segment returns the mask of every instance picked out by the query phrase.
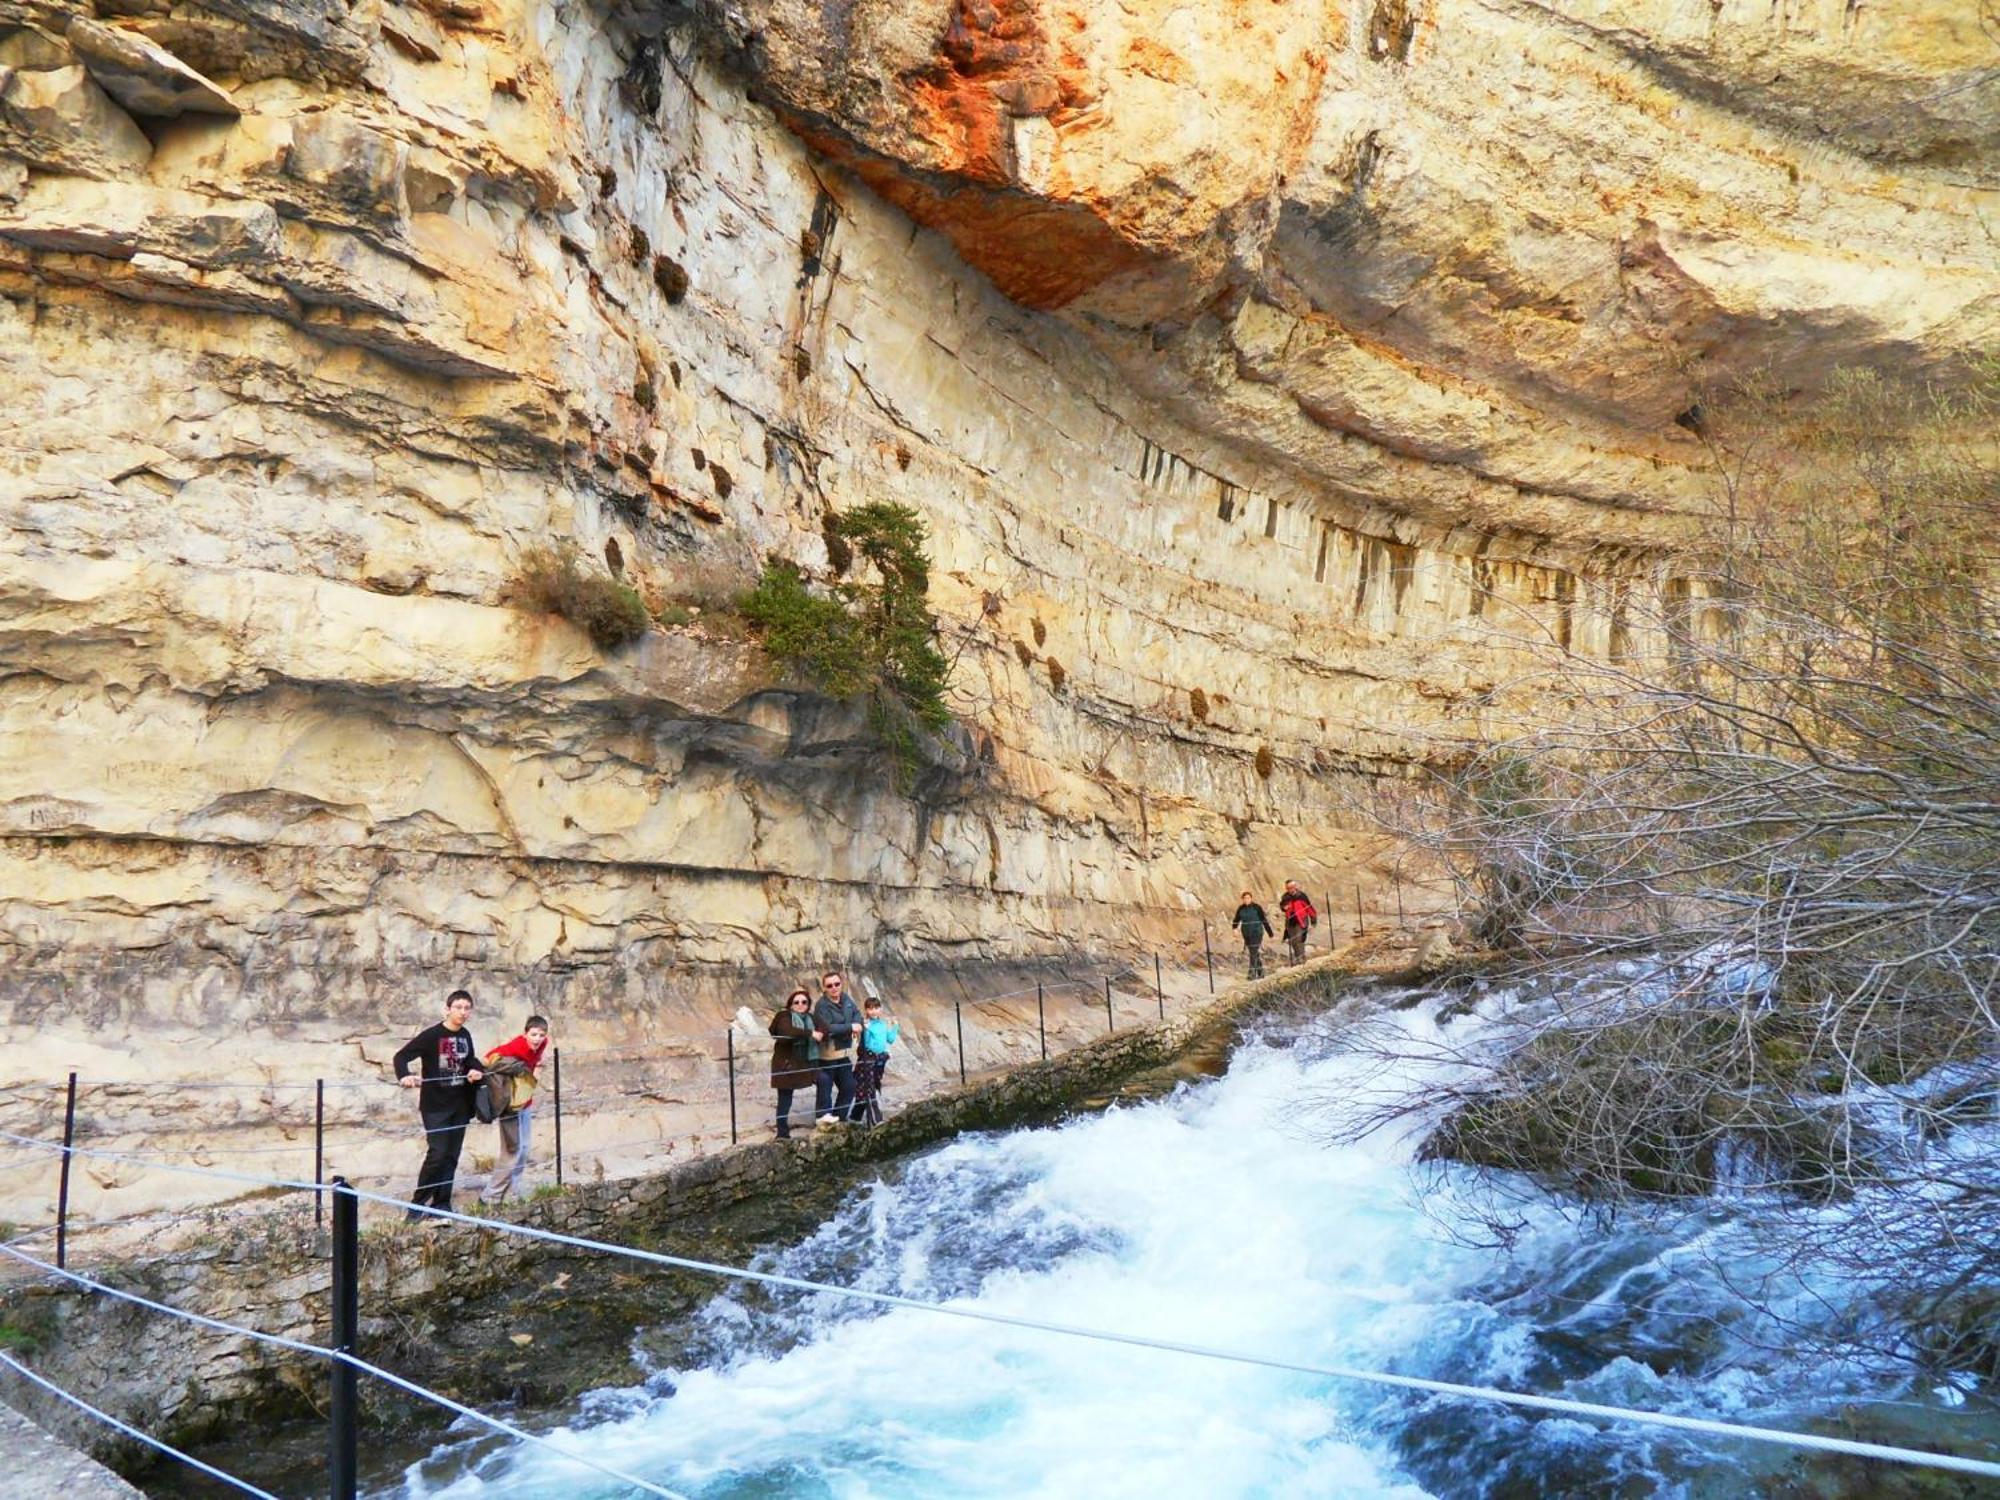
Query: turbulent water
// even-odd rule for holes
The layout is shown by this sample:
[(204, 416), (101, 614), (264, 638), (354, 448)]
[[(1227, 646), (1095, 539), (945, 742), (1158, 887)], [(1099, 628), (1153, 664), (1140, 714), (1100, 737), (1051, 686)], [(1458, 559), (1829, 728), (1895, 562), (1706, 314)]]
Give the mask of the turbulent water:
[[(1166, 1098), (1041, 1129), (959, 1139), (858, 1190), (808, 1241), (759, 1261), (759, 1268), (1001, 1313), (1311, 1363), (1417, 1374), (1646, 1408), (1800, 1427), (1840, 1402), (1897, 1400), (1918, 1416), (1939, 1401), (1868, 1358), (1790, 1357), (1769, 1317), (1748, 1313), (1715, 1270), (1760, 1271), (1728, 1249), (1733, 1223), (1719, 1212), (1674, 1234), (1605, 1233), (1547, 1210), (1527, 1211), (1508, 1249), (1458, 1244), (1419, 1203), (1413, 1157), (1421, 1116), (1341, 1146), (1326, 1141), (1340, 1114), (1451, 1065), (1413, 1057), (1386, 1069), (1312, 1030), (1247, 1039), (1223, 1076)], [(1792, 1455), (1778, 1449), (1598, 1423), (865, 1304), (835, 1296), (736, 1288), (718, 1290), (683, 1368), (658, 1369), (643, 1387), (594, 1393), (552, 1435), (556, 1442), (700, 1500), (770, 1497), (1159, 1497), (1761, 1493)], [(630, 1492), (543, 1449), (467, 1434), (411, 1468), (385, 1496), (606, 1498)], [(1779, 1315), (1826, 1328), (1846, 1315), (1826, 1286), (1776, 1284)], [(1394, 1018), (1411, 1043), (1436, 1033), (1434, 999)]]

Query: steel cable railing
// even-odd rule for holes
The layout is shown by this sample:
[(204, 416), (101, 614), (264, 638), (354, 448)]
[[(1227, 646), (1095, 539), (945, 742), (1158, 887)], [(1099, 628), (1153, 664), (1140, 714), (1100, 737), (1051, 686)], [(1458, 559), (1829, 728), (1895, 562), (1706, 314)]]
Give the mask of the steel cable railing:
[[(955, 1303), (942, 1303), (668, 1254), (500, 1220), (485, 1219), (424, 1207), (417, 1212), (437, 1220), (650, 1265), (791, 1290), (833, 1295), (885, 1308), (910, 1310), (983, 1324), (1132, 1347), (1328, 1379), (1496, 1403), (1557, 1414), (1656, 1427), (1872, 1459), (2000, 1479), (2000, 1462), (1794, 1431), (1354, 1367), (1318, 1363), (1051, 1321)], [(167, 1314), (296, 1351), (339, 1361), (449, 1407), (462, 1415), (522, 1440), (547, 1444), (547, 1440), (442, 1397), (342, 1351), (266, 1333), (146, 1299), (0, 1246), (1, 1253), (78, 1285)], [(607, 1468), (570, 1451), (556, 1448), (564, 1457), (610, 1473), (651, 1493), (679, 1499), (658, 1485)], [(262, 1178), (262, 1186), (277, 1190), (320, 1191), (319, 1185)], [(333, 1191), (403, 1209), (401, 1201), (342, 1186)], [(61, 1151), (53, 1142), (19, 1142)], [(104, 1154), (72, 1148), (80, 1154)]]
[[(905, 1031), (906, 1054), (940, 1075), (928, 1088), (896, 1095), (909, 1103), (943, 1082), (940, 1052), (954, 1058), (962, 1081), (970, 1077), (973, 1061), (964, 1042), (963, 1012), (996, 1017), (1007, 1025), (985, 1028), (987, 1038), (998, 1037), (1000, 1055), (978, 1058), (979, 1072), (1033, 1060), (1032, 1044), (1047, 1058), (1052, 1039), (1081, 1046), (1075, 1022), (1078, 1011), (1104, 997), (1107, 1033), (1165, 1019), (1168, 974), (1175, 976), (1175, 1000), (1190, 1002), (1214, 973), (1192, 941), (1138, 962), (957, 1001), (954, 1036)], [(146, 1099), (190, 1090), (238, 1095), (269, 1102), (273, 1111), (232, 1121), (230, 1129), (278, 1128), (310, 1133), (315, 1180), (324, 1181), (329, 1172), (328, 1128), (347, 1144), (336, 1148), (342, 1157), (369, 1153), (356, 1140), (385, 1144), (462, 1127), (385, 1124), (369, 1106), (389, 1080), (88, 1080), (73, 1074), (69, 1080), (45, 1085), (22, 1083), (0, 1088), (0, 1112), (45, 1089), (51, 1104), (67, 1090), (65, 1140), (75, 1143), (77, 1104), (91, 1090), (129, 1091)], [(570, 1051), (571, 1099), (585, 1097), (591, 1106), (569, 1117), (572, 1139), (580, 1119), (591, 1127), (654, 1113), (652, 1106), (701, 1114), (729, 1107), (731, 1143), (741, 1139), (741, 1064), (757, 1052), (735, 1047), (739, 1034), (754, 1044), (763, 1038), (729, 1026), (727, 1054), (717, 1057), (672, 1041)], [(607, 1141), (581, 1142), (554, 1157), (559, 1185), (571, 1161), (603, 1175), (607, 1158), (633, 1150), (649, 1154), (702, 1153), (721, 1138), (718, 1129), (690, 1128), (686, 1123)], [(306, 1144), (232, 1146), (209, 1141), (125, 1151), (127, 1160), (174, 1156), (213, 1160), (305, 1154)], [(162, 1105), (139, 1117), (107, 1118), (100, 1106), (85, 1112), (82, 1131), (103, 1140), (129, 1136), (151, 1138), (172, 1127), (174, 1110)], [(638, 1085), (598, 1089), (586, 1081), (608, 1059), (640, 1067), (656, 1064), (665, 1077)], [(67, 1172), (57, 1194), (58, 1260), (66, 1263), (71, 1207)], [(554, 1064), (559, 1087), (542, 1095), (560, 1143), (564, 1123), (559, 1051)], [(312, 1119), (287, 1111), (277, 1096), (310, 1090), (314, 1093)], [(710, 1092), (697, 1070), (722, 1067), (724, 1088)], [(328, 1111), (326, 1094), (341, 1093), (359, 1107)], [(1029, 1030), (1026, 1001), (1036, 998), (1036, 1024)], [(94, 1228), (122, 1222), (114, 1218), (82, 1221)], [(391, 1174), (369, 1172), (370, 1180), (390, 1180)], [(646, 1101), (630, 1109), (613, 1101)], [(1183, 952), (1198, 956), (1193, 964), (1182, 962)]]
[[(508, 1437), (547, 1449), (567, 1460), (666, 1500), (688, 1500), (682, 1494), (560, 1445), (551, 1440), (406, 1379), (343, 1350), (285, 1337), (166, 1304), (24, 1255), (8, 1247), (0, 1245), (0, 1254), (101, 1295), (217, 1331), (236, 1335), (266, 1345), (343, 1364)], [(262, 1491), (119, 1424), (122, 1430), (248, 1492), (263, 1495)], [(313, 1192), (313, 1184), (275, 1184)], [(60, 1394), (82, 1406), (70, 1393), (54, 1388)], [(41, 1384), (51, 1384), (24, 1370)]]

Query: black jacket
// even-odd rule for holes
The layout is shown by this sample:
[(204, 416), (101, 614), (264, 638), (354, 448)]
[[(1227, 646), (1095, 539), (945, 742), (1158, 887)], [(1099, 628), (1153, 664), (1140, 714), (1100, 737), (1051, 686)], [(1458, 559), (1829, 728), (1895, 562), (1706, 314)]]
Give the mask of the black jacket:
[(1255, 946), (1260, 945), (1264, 938), (1272, 929), (1272, 925), (1261, 904), (1251, 902), (1239, 906), (1232, 920), (1232, 926), (1239, 929), (1246, 944)]
[(398, 1081), (407, 1074), (410, 1061), (421, 1060), (423, 1081), (419, 1091), (420, 1108), (424, 1113), (458, 1115), (469, 1121), (474, 1114), (472, 1092), (463, 1077), (468, 1070), (485, 1070), (468, 1027), (451, 1033), (440, 1021), (417, 1034), (392, 1057), (392, 1069)]

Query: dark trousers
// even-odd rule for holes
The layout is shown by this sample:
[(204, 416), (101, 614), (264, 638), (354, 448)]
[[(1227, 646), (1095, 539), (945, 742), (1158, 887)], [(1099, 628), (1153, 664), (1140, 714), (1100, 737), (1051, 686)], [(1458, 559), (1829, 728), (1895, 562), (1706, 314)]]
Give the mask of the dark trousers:
[(880, 1094), (889, 1058), (887, 1053), (874, 1053), (863, 1050), (858, 1054), (854, 1068), (856, 1085), (853, 1117), (856, 1122), (871, 1125), (880, 1123), (883, 1117), (880, 1102)]
[(469, 1120), (458, 1110), (444, 1111), (420, 1111), (426, 1134), (427, 1147), (412, 1204), (450, 1210), (454, 1181)]
[(850, 1119), (855, 1086), (852, 1062), (847, 1059), (820, 1065), (815, 1076), (815, 1116), (824, 1116), (830, 1113), (840, 1120)]
[(1262, 977), (1264, 972), (1261, 951), (1261, 938), (1257, 941), (1246, 941), (1245, 945), (1248, 958), (1248, 977), (1253, 978)]
[(776, 1094), (777, 1133), (781, 1138), (790, 1134), (790, 1118), (797, 1090), (793, 1088), (777, 1088)]

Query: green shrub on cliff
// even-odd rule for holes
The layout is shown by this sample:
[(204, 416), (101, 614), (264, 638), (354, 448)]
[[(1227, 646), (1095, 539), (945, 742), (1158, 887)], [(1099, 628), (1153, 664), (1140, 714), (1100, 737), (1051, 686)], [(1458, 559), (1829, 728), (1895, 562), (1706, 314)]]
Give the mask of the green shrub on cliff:
[(573, 543), (564, 542), (555, 547), (537, 547), (524, 554), (516, 592), (517, 600), (525, 607), (541, 613), (558, 615), (586, 631), (599, 649), (609, 651), (637, 639), (645, 633), (652, 621), (638, 590), (616, 578), (587, 568)]
[(936, 645), (937, 623), (928, 606), (929, 563), (924, 551), (927, 533), (921, 518), (906, 505), (874, 502), (826, 518), (826, 532), (837, 571), (865, 569), (866, 576), (841, 578), (826, 592), (815, 592), (795, 563), (776, 558), (767, 563), (756, 587), (741, 598), (739, 608), (772, 655), (802, 671), (823, 693), (844, 700), (865, 698), (871, 727), (888, 750), (895, 778), (903, 784), (922, 766), (933, 737), (952, 721), (944, 700), (951, 668)]

